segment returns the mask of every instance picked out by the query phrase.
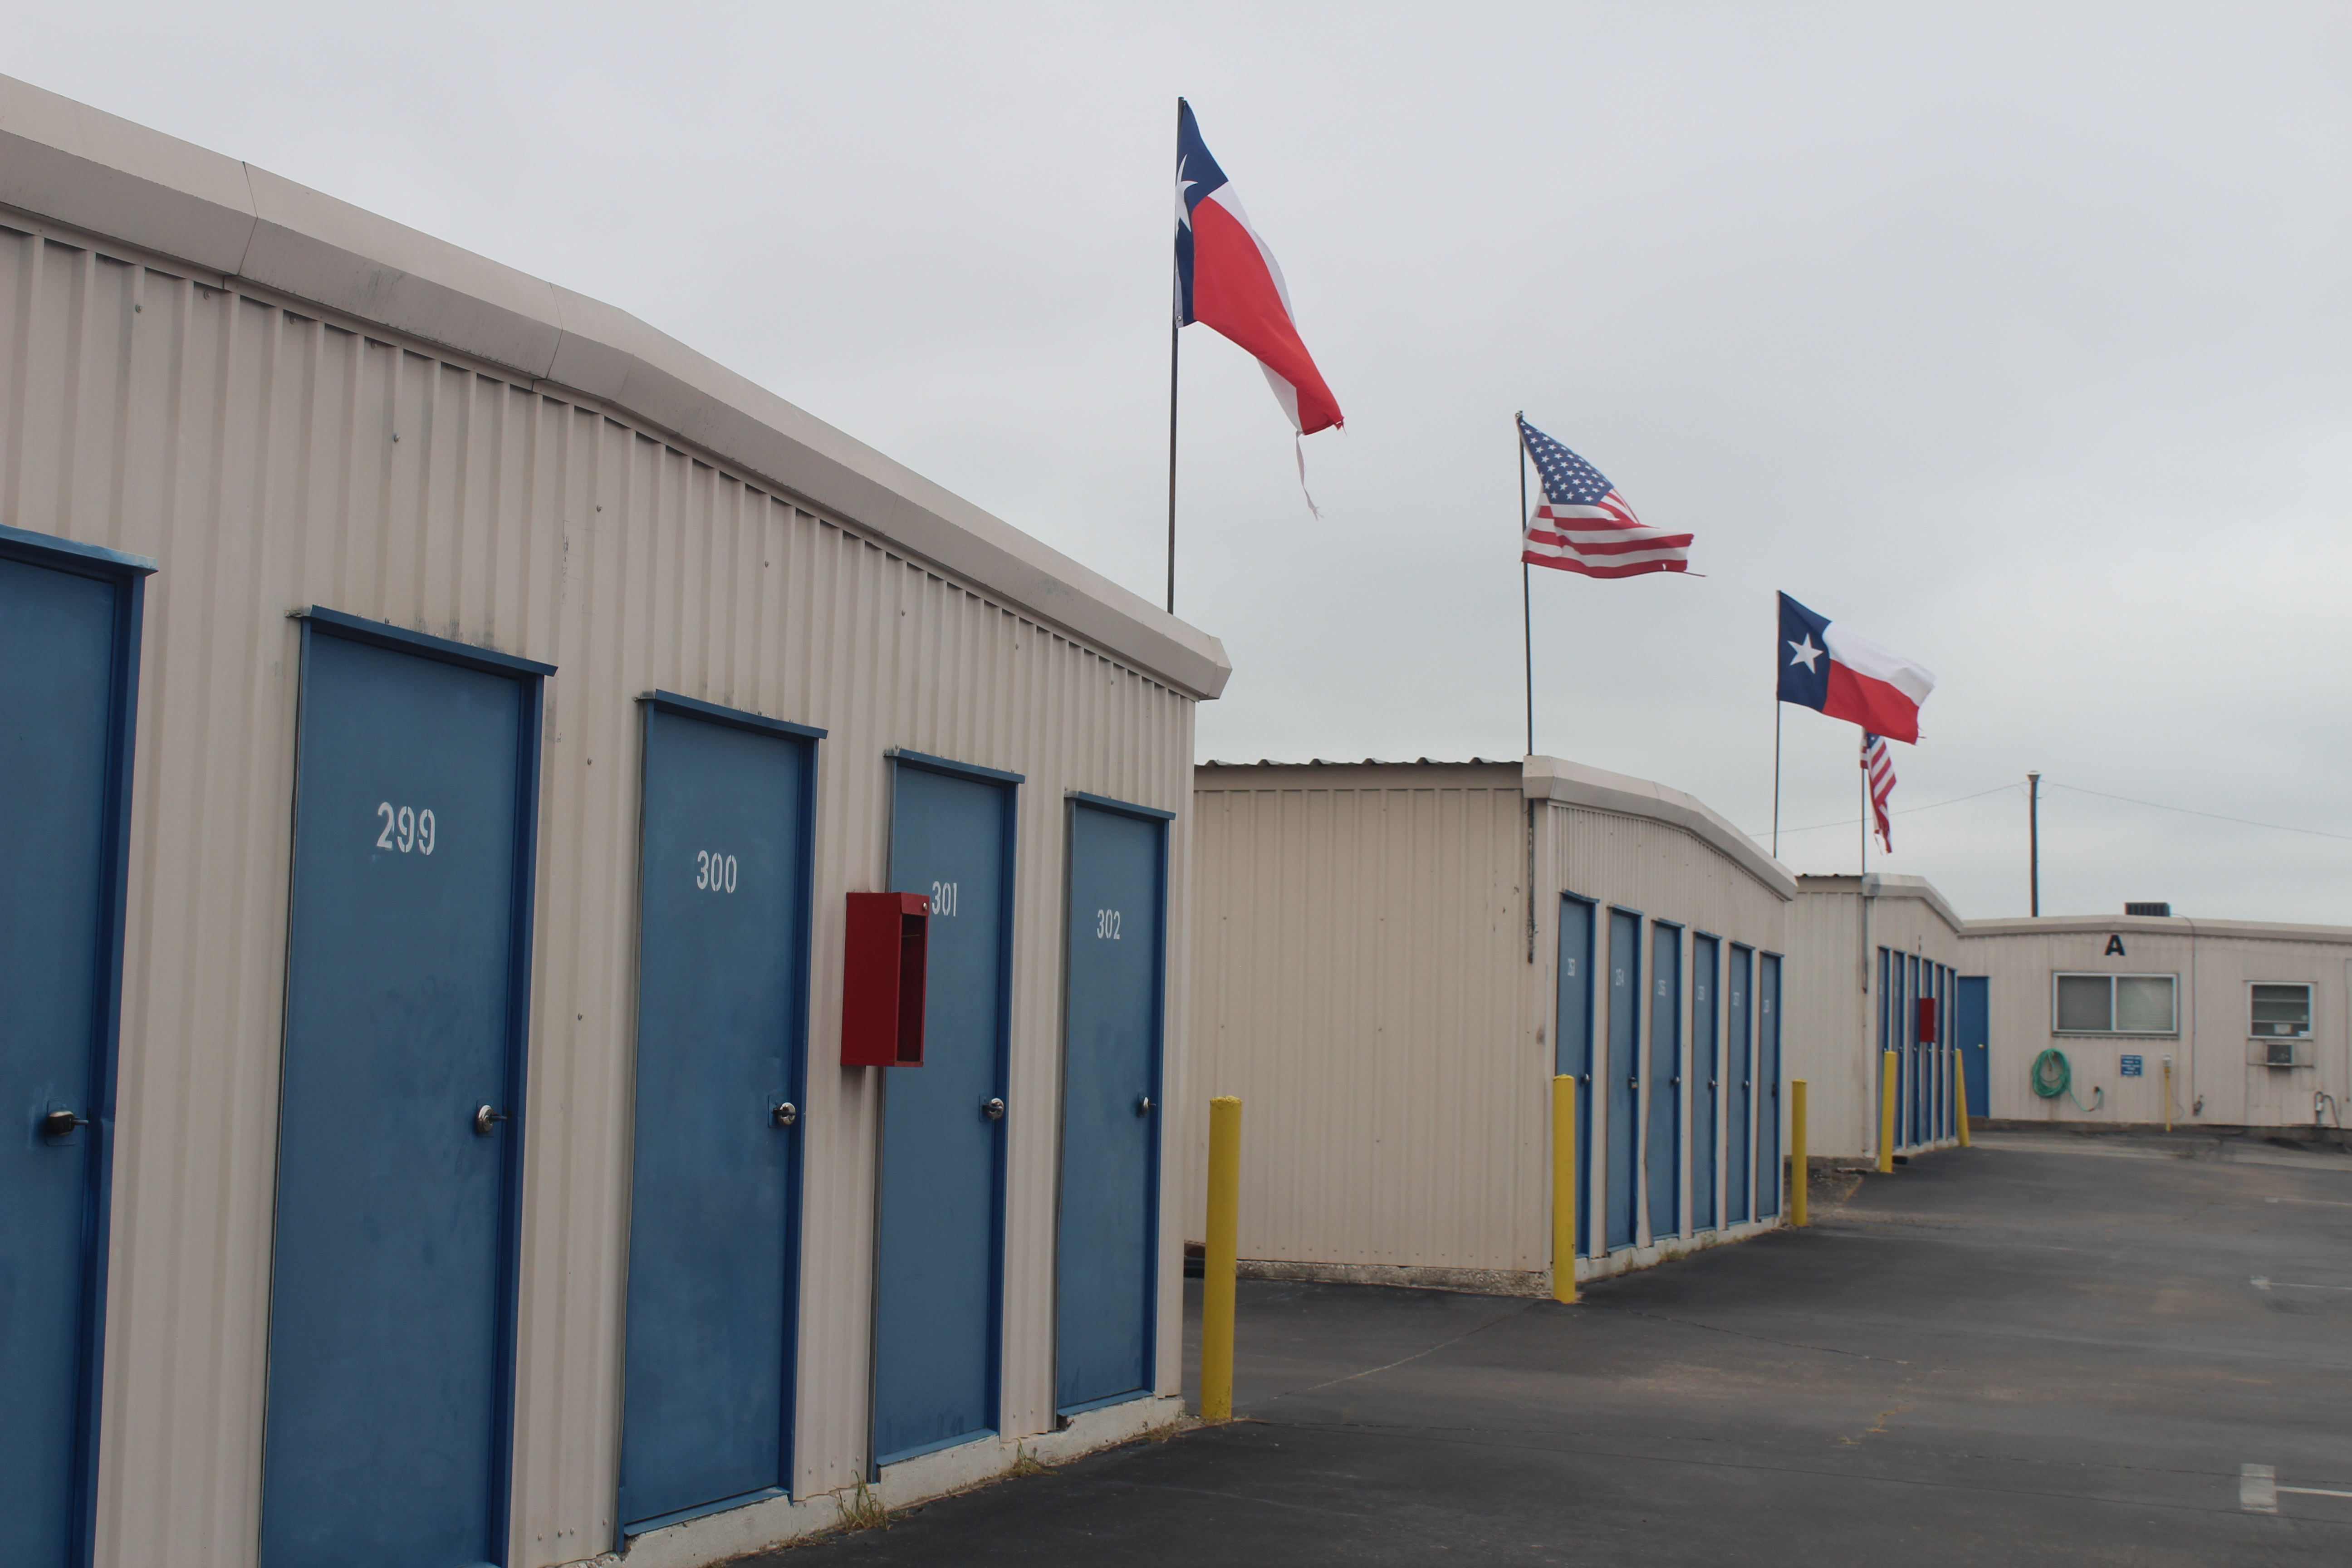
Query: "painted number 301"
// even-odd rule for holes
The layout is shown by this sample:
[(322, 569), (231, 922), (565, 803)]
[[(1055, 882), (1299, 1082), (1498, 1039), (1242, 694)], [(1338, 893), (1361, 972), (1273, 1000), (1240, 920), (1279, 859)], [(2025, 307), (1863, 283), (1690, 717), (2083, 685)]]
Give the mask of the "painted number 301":
[(698, 850), (696, 887), (700, 889), (728, 893), (737, 890), (738, 865), (734, 855)]
[(383, 820), (383, 828), (374, 843), (375, 847), (404, 853), (416, 852), (428, 856), (433, 853), (436, 833), (435, 815), (430, 808), (419, 810), (404, 805), (396, 808), (387, 801), (376, 807), (376, 813)]

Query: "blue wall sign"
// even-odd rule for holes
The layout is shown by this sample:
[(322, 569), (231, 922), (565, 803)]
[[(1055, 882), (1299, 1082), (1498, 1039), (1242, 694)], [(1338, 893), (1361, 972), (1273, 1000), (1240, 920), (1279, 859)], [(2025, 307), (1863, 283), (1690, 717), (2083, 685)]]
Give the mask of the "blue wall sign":
[(2120, 1072), (2123, 1077), (2144, 1077), (2144, 1058), (2140, 1055), (2126, 1054), (2120, 1057)]

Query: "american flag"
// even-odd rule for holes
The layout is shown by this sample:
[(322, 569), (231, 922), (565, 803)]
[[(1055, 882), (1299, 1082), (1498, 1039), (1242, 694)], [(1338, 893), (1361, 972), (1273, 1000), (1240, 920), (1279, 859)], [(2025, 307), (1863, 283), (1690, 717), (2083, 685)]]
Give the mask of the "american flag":
[(1643, 525), (1602, 474), (1566, 447), (1528, 424), (1522, 416), (1517, 422), (1523, 442), (1539, 474), (1544, 500), (1526, 523), (1522, 562), (1595, 577), (1615, 578), (1655, 572), (1686, 572), (1691, 533), (1670, 533)]
[(1865, 773), (1877, 833), (1891, 854), (1891, 824), (1888, 804), (1896, 781), (1886, 741), (1884, 737), (1865, 731), (1862, 739), (1861, 764)]

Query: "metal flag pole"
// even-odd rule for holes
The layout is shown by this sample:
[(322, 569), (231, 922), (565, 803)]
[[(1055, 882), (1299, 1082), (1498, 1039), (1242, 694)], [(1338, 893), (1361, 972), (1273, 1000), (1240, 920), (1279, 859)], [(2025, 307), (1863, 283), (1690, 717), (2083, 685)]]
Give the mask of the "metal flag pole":
[(2039, 772), (2029, 772), (2029, 849), (2030, 915), (2039, 917), (2038, 795), (2040, 775)]
[[(1775, 719), (1775, 757), (1771, 848), (1772, 858), (1778, 859), (1778, 837), (1780, 803), (1782, 762), (1781, 758), (1782, 705), (1778, 697), (1778, 657), (1776, 645), (1775, 658), (1776, 687), (1774, 706)], [(1777, 645), (1777, 623), (1775, 639)]]
[(1860, 860), (1861, 873), (1866, 876), (1867, 848), (1870, 810), (1868, 795), (1867, 753), (1858, 760), (1861, 812), (1860, 829)]
[(1517, 530), (1522, 541), (1523, 638), (1527, 728), (1527, 756), (1535, 755), (1533, 727), (1530, 572), (1524, 557), (1528, 511), (1527, 456), (1521, 426), (1524, 416), (1522, 411), (1515, 416), (1515, 436), (1517, 445), (1519, 478), (1519, 513)]
[[(1171, 251), (1171, 403), (1170, 413), (1167, 580), (1167, 610), (1172, 616), (1175, 584), (1178, 397), (1179, 353), (1182, 321), (1181, 277)], [(1177, 126), (1181, 143), (1184, 100), (1179, 97)]]

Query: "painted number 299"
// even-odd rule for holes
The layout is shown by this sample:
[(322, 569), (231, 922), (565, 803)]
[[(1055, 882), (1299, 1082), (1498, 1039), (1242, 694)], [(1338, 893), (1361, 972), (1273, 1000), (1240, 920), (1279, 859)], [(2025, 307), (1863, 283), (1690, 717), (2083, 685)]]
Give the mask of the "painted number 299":
[(1096, 935), (1098, 940), (1121, 941), (1120, 932), (1121, 911), (1114, 909), (1102, 909), (1096, 911)]
[(383, 820), (383, 828), (374, 844), (374, 847), (404, 853), (415, 852), (428, 856), (433, 853), (436, 835), (435, 815), (430, 808), (419, 810), (404, 805), (396, 808), (387, 801), (376, 807), (376, 813)]
[(698, 889), (715, 892), (732, 893), (738, 886), (738, 865), (735, 856), (708, 851), (697, 851), (698, 872), (695, 885)]

